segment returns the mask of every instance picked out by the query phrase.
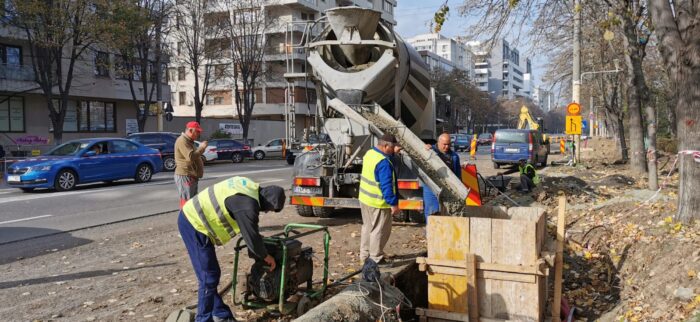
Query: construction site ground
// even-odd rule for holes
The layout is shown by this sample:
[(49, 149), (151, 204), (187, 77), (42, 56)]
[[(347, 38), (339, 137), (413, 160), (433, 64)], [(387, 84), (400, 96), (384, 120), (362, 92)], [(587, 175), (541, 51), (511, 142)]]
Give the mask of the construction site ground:
[[(612, 164), (617, 160), (614, 142), (606, 140), (591, 141), (583, 151), (583, 167), (549, 166), (539, 171), (545, 180), (531, 195), (508, 191), (512, 201), (493, 195), (484, 199), (487, 204), (513, 206), (513, 201), (524, 206), (540, 206), (549, 209), (549, 231), (554, 231), (557, 192), (563, 191), (567, 194), (568, 208), (564, 279), (564, 298), (580, 311), (579, 320), (626, 321), (681, 321), (693, 317), (700, 321), (700, 249), (700, 224), (685, 225), (672, 220), (676, 205), (678, 178), (677, 171), (668, 175), (674, 156), (663, 156), (660, 161), (663, 189), (658, 193), (646, 190), (646, 179), (625, 170), (625, 166)], [(43, 237), (67, 239), (63, 247), (47, 247), (44, 254), (28, 258), (20, 258), (0, 266), (2, 273), (0, 281), (0, 321), (163, 321), (172, 311), (196, 302), (197, 283), (177, 230), (176, 213), (169, 214), (73, 232), (68, 236)], [(281, 213), (261, 215), (261, 227), (265, 236), (279, 231), (289, 222), (328, 224), (332, 237), (329, 280), (334, 280), (361, 267), (358, 258), (361, 219), (357, 211), (342, 211), (333, 218), (325, 219), (299, 217), (291, 206)], [(387, 251), (395, 260), (408, 262), (425, 251), (424, 226), (410, 223), (395, 223)], [(233, 243), (217, 249), (222, 269), (222, 285), (231, 280), (233, 265)], [(315, 277), (321, 277), (322, 235), (303, 237), (304, 244), (312, 246), (316, 252)], [(269, 316), (233, 307), (240, 321), (271, 320)], [(496, 174), (487, 155), (480, 154), (475, 162), (484, 176)], [(246, 271), (251, 261), (242, 255), (244, 265), (241, 270)], [(70, 239), (88, 240), (78, 246), (71, 244)], [(47, 240), (37, 239), (31, 242), (41, 244)], [(551, 161), (559, 157), (550, 154)]]

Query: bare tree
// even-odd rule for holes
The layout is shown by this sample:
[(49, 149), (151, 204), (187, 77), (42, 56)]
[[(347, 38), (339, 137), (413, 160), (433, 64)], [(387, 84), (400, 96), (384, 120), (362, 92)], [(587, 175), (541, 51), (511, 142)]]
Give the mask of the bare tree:
[(252, 117), (256, 101), (255, 94), (264, 80), (264, 57), (268, 44), (267, 34), (275, 25), (274, 20), (268, 17), (266, 7), (271, 2), (266, 0), (225, 0), (224, 4), (231, 12), (231, 18), (225, 32), (226, 37), (231, 43), (231, 57), (233, 94), (238, 118), (243, 130), (242, 139), (247, 142), (249, 131), (249, 127)]
[(195, 118), (198, 123), (201, 119), (205, 100), (211, 84), (224, 76), (223, 74), (214, 72), (215, 66), (223, 57), (223, 53), (228, 51), (226, 42), (222, 40), (228, 20), (228, 12), (217, 11), (217, 0), (188, 0), (186, 1), (177, 1), (174, 9), (175, 15), (174, 27), (172, 31), (173, 39), (177, 42), (178, 50), (172, 59), (178, 64), (178, 68), (185, 68), (192, 72), (194, 95)]
[(32, 67), (35, 77), (35, 81), (42, 92), (46, 102), (53, 128), (54, 141), (58, 144), (62, 143), (63, 126), (68, 104), (71, 89), (74, 84), (74, 74), (76, 66), (88, 48), (97, 42), (104, 31), (104, 26), (103, 22), (105, 3), (98, 0), (24, 0), (14, 2), (16, 12), (12, 13), (13, 17), (10, 23), (22, 29), (27, 39)]
[[(700, 186), (700, 167), (698, 161), (700, 154), (697, 150), (700, 139), (700, 42), (700, 8), (697, 1), (679, 0), (671, 2), (667, 0), (650, 0), (649, 4), (656, 35), (659, 39), (659, 48), (666, 66), (667, 71), (671, 80), (678, 88), (678, 96), (676, 108), (677, 128), (679, 142), (680, 188), (677, 218), (685, 222), (700, 218), (700, 194), (698, 190)], [(698, 153), (694, 155), (690, 151)]]
[[(566, 39), (562, 34), (562, 30), (571, 30), (570, 19), (561, 19), (576, 10), (584, 10), (586, 6), (593, 8), (588, 12), (606, 12), (607, 18), (587, 22), (595, 28), (601, 28), (603, 21), (608, 20), (609, 28), (618, 27), (624, 36), (626, 70), (628, 87), (626, 95), (629, 117), (630, 146), (633, 156), (630, 160), (632, 169), (642, 173), (647, 170), (646, 153), (644, 146), (644, 133), (641, 110), (644, 106), (649, 125), (647, 129), (649, 150), (655, 153), (655, 114), (654, 107), (647, 104), (648, 93), (643, 71), (643, 60), (648, 39), (648, 14), (642, 1), (618, 0), (587, 1), (584, 6), (577, 7), (570, 1), (540, 0), (501, 1), (497, 0), (482, 1), (476, 0), (465, 0), (459, 10), (462, 15), (479, 17), (470, 25), (473, 34), (493, 39), (505, 32), (513, 32), (515, 40), (520, 38), (522, 30), (532, 30), (529, 36), (531, 43), (551, 47), (552, 43), (542, 39)], [(653, 190), (656, 186), (656, 160), (650, 162), (649, 185)], [(587, 15), (583, 19), (591, 19)]]
[[(151, 106), (154, 102), (154, 94), (159, 93), (163, 78), (164, 36), (166, 32), (165, 20), (171, 8), (170, 2), (166, 0), (120, 0), (112, 3), (111, 44), (120, 54), (116, 68), (117, 77), (127, 78), (134, 108), (137, 116), (139, 131), (144, 131), (145, 125)], [(155, 100), (161, 100), (160, 95), (156, 95)]]

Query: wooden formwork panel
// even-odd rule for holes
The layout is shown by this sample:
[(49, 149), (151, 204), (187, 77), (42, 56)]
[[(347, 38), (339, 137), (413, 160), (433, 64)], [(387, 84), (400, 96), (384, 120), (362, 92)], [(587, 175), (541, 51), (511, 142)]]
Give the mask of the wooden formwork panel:
[[(469, 254), (474, 254), (477, 262), (476, 286), (477, 304), (467, 305), (467, 276), (429, 274), (429, 308), (462, 313), (467, 313), (466, 306), (478, 307), (480, 317), (486, 319), (497, 319), (531, 321), (540, 321), (543, 315), (546, 298), (546, 279), (544, 271), (540, 269), (541, 265), (540, 255), (545, 241), (545, 221), (544, 210), (539, 208), (523, 207), (506, 209), (497, 207), (478, 207), (474, 217), (457, 217), (433, 216), (429, 217), (428, 232), (428, 252), (429, 260), (445, 260), (457, 263), (464, 262)], [(431, 294), (440, 294), (432, 298)], [(461, 305), (464, 309), (458, 310)]]

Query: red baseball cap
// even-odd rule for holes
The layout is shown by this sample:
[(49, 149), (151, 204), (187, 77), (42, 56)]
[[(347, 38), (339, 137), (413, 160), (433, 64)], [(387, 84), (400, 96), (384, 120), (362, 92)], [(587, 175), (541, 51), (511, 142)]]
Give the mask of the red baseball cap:
[(198, 132), (202, 132), (202, 129), (199, 123), (195, 121), (191, 121), (186, 124), (186, 129), (190, 129), (192, 128), (198, 131)]

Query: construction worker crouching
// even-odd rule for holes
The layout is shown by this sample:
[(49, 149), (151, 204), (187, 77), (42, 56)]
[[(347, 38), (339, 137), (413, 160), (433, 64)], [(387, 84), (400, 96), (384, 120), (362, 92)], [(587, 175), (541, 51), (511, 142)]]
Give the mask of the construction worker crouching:
[(224, 245), (240, 232), (249, 250), (249, 254), (258, 259), (265, 261), (272, 272), (276, 265), (274, 258), (268, 254), (259, 231), (259, 213), (271, 211), (279, 212), (283, 209), (285, 201), (285, 191), (278, 186), (261, 187), (253, 181), (244, 177), (231, 177), (212, 186), (199, 193), (186, 202), (178, 216), (178, 227), (199, 283), (196, 322), (213, 321), (236, 321), (231, 310), (223, 301), (217, 291), (221, 273), (215, 250), (215, 245)]
[(499, 173), (499, 175), (505, 175), (513, 173), (517, 171), (520, 173), (520, 186), (518, 190), (521, 192), (527, 193), (531, 192), (534, 187), (540, 183), (540, 178), (537, 174), (534, 166), (525, 159), (520, 159), (519, 164), (517, 169), (513, 168), (505, 172)]

